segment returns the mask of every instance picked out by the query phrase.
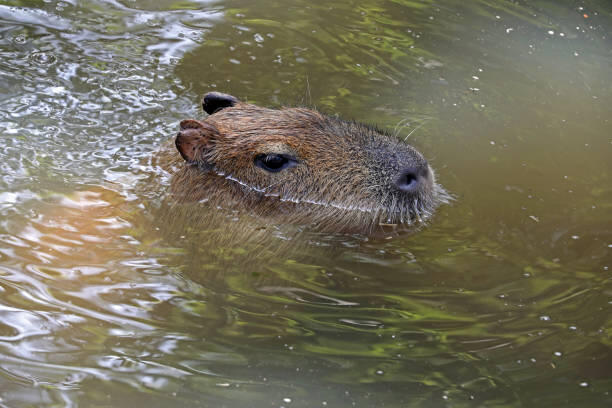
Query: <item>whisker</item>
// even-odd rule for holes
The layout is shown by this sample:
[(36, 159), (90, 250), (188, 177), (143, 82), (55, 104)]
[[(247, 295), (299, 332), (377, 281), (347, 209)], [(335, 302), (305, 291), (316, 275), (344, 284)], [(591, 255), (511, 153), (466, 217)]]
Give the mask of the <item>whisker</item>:
[(395, 125), (394, 130), (393, 136), (396, 138), (401, 130), (406, 126), (408, 126), (404, 124), (411, 119), (409, 118), (405, 118), (401, 120)]
[(425, 119), (422, 123), (415, 128), (404, 138), (404, 142), (417, 130), (421, 128), (429, 119)]

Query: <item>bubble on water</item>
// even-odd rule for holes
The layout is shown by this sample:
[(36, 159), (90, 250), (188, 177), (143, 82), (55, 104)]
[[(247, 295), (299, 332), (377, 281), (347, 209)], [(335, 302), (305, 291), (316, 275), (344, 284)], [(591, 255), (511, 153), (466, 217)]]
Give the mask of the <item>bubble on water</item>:
[(202, 34), (199, 32), (194, 31), (189, 33), (189, 37), (192, 41), (200, 43), (202, 40)]
[(582, 382), (578, 385), (580, 385), (580, 387), (587, 387), (589, 386), (588, 382)]
[(550, 316), (542, 315), (541, 317), (540, 315), (540, 320), (545, 321), (549, 321), (551, 320)]
[(164, 23), (165, 22), (161, 19), (157, 18), (150, 18), (144, 23), (149, 27), (155, 28), (160, 27), (162, 27)]
[(38, 65), (45, 66), (49, 66), (54, 64), (57, 60), (56, 56), (53, 53), (38, 51), (37, 52), (33, 52), (29, 57), (31, 61)]
[(13, 38), (13, 41), (18, 44), (23, 44), (27, 42), (27, 37), (23, 34), (19, 34)]
[(264, 42), (264, 40), (263, 36), (258, 33), (257, 32), (254, 36), (254, 38), (255, 42), (260, 43)]

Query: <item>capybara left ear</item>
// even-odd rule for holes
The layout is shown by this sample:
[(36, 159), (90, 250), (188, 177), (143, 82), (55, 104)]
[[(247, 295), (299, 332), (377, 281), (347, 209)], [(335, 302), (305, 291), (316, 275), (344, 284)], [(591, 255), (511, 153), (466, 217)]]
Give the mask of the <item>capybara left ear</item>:
[(212, 124), (191, 119), (181, 121), (180, 126), (180, 130), (175, 140), (175, 144), (183, 159), (190, 162), (204, 161), (203, 157), (203, 153), (209, 149), (211, 145), (211, 141), (218, 135), (218, 130)]
[(222, 109), (235, 106), (239, 102), (237, 98), (231, 95), (217, 92), (210, 92), (205, 94), (203, 98), (202, 105), (205, 112), (209, 114), (212, 114)]

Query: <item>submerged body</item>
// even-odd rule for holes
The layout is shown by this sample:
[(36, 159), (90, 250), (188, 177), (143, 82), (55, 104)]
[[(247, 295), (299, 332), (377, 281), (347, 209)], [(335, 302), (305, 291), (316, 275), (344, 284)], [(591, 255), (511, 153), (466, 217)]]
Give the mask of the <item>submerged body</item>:
[(384, 225), (411, 225), (428, 219), (439, 204), (448, 200), (447, 193), (436, 183), (434, 173), (422, 155), (413, 148), (372, 127), (329, 117), (311, 109), (299, 108), (269, 109), (241, 102), (229, 95), (209, 92), (204, 99), (204, 110), (210, 115), (202, 121), (184, 120), (175, 142), (179, 154), (166, 152), (163, 156), (164, 166), (173, 172), (171, 188), (173, 198), (177, 203), (203, 202), (264, 217), (272, 217), (275, 221), (309, 226), (316, 230), (347, 232), (371, 233)]

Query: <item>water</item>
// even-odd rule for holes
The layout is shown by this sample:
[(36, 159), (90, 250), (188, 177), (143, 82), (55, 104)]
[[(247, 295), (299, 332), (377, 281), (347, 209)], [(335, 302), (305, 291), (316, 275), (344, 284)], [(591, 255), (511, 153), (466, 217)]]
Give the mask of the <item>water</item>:
[[(611, 406), (612, 402), (612, 125), (612, 7), (608, 1), (534, 1), (527, 4), (502, 1), (373, 1), (334, 4), (316, 1), (69, 1), (3, 0), (0, 9), (0, 407), (54, 406), (377, 407)], [(442, 184), (457, 197), (454, 203), (442, 207), (425, 230), (388, 239), (327, 235), (284, 241), (283, 230), (270, 226), (260, 232), (266, 246), (209, 228), (190, 232), (178, 221), (172, 229), (157, 216), (168, 180), (150, 159), (161, 143), (176, 132), (179, 119), (202, 116), (198, 100), (209, 90), (223, 91), (262, 105), (307, 104), (332, 114), (378, 124), (418, 147), (430, 160)], [(242, 222), (230, 211), (227, 224)]]

